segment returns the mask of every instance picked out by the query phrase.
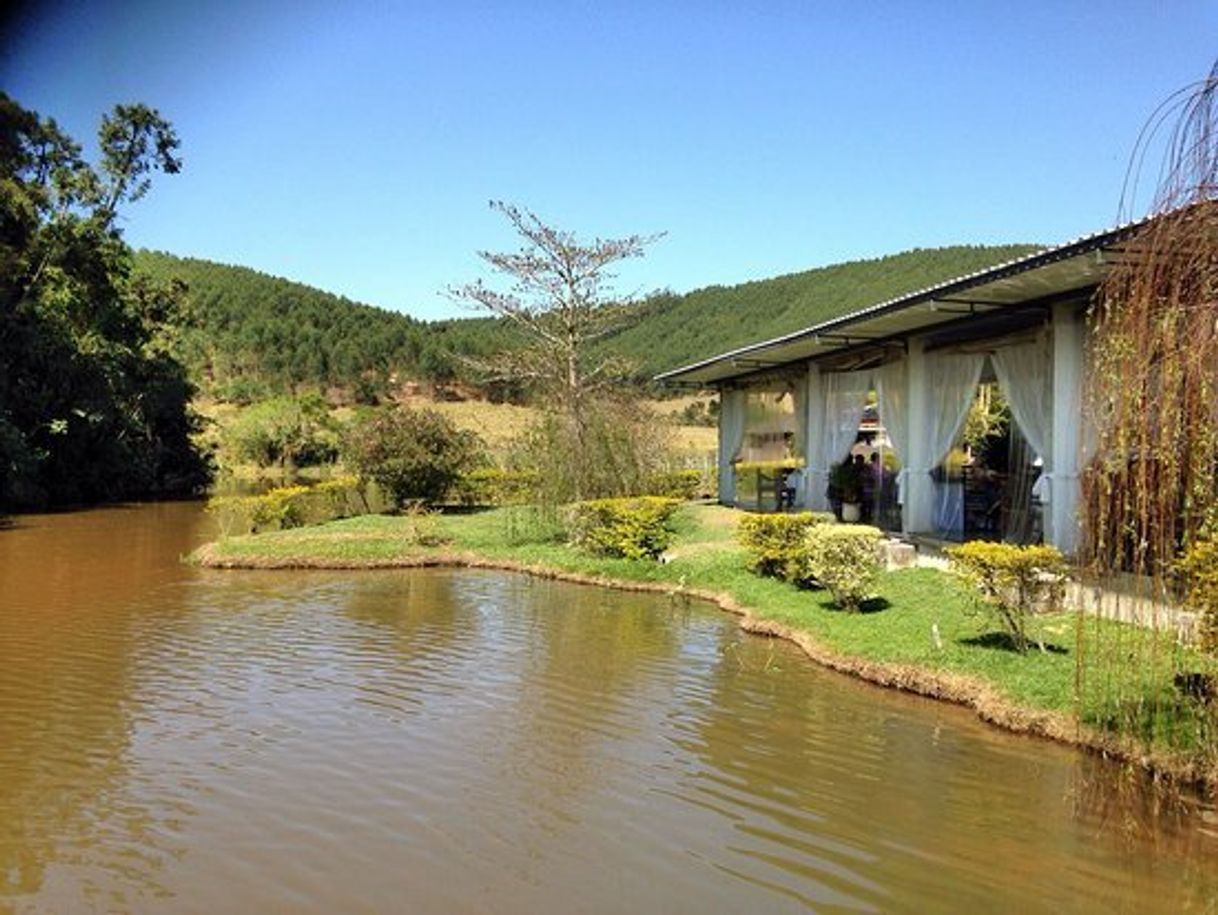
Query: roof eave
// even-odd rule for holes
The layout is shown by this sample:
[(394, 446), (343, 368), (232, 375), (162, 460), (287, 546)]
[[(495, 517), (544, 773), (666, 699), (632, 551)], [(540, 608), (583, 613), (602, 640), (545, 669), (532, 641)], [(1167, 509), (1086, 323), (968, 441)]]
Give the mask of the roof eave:
[[(948, 280), (936, 285), (912, 292), (788, 334), (751, 344), (653, 376), (654, 381), (663, 383), (680, 382), (682, 376), (698, 374), (718, 364), (734, 362), (765, 350), (838, 331), (868, 319), (885, 315), (1024, 273), (1065, 260), (1102, 250), (1115, 243), (1126, 239), (1142, 228), (1152, 217), (1148, 217), (1083, 237), (1019, 258)], [(703, 380), (707, 384), (718, 384), (758, 371), (756, 365), (740, 371)]]

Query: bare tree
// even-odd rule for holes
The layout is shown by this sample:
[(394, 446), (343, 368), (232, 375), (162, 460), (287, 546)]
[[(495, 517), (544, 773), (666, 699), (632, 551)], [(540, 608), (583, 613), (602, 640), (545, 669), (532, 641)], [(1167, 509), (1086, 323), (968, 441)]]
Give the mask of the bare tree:
[(547, 225), (529, 210), (494, 200), (489, 206), (506, 217), (523, 240), (521, 250), (503, 253), (480, 251), (479, 256), (497, 273), (509, 278), (511, 285), (505, 292), (479, 281), (448, 289), (452, 298), (508, 319), (521, 329), (528, 342), (524, 348), (506, 350), (477, 364), (490, 378), (528, 383), (556, 403), (572, 422), (581, 441), (590, 399), (603, 387), (622, 378), (625, 366), (621, 359), (594, 353), (594, 343), (619, 327), (631, 300), (613, 297), (608, 283), (614, 278), (607, 268), (616, 262), (642, 257), (646, 246), (661, 238), (663, 233), (581, 242), (571, 233)]

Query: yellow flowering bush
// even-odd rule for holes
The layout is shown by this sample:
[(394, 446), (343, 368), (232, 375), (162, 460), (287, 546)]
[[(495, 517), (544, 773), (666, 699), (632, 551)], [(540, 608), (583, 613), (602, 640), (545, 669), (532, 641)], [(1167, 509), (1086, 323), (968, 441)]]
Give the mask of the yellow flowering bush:
[(748, 514), (741, 516), (737, 529), (737, 538), (749, 555), (751, 570), (763, 576), (805, 583), (800, 577), (801, 564), (807, 531), (816, 524), (830, 523), (835, 519), (828, 513), (799, 512), (801, 513)]
[(1204, 538), (1194, 542), (1177, 564), (1177, 569), (1185, 586), (1184, 605), (1199, 614), (1199, 635), (1202, 649), (1218, 653), (1218, 539)]
[(946, 550), (952, 571), (966, 586), (978, 607), (1003, 629), (1016, 651), (1025, 652), (1033, 640), (1031, 631), (1033, 614), (1039, 610), (1057, 610), (1060, 606), (1067, 577), (1067, 566), (1064, 556), (1053, 546), (1019, 546), (1010, 544), (974, 541)]
[(569, 525), (571, 539), (577, 546), (597, 555), (633, 559), (658, 559), (671, 542), (673, 535), (670, 521), (680, 502), (676, 499), (657, 497), (639, 497), (635, 498), (611, 498), (576, 503), (572, 506)]
[(829, 591), (838, 607), (856, 612), (864, 602), (874, 596), (882, 564), (880, 552), (884, 534), (877, 528), (867, 525), (825, 523), (811, 525), (804, 537), (803, 553), (798, 562), (798, 574), (803, 578), (816, 582)]

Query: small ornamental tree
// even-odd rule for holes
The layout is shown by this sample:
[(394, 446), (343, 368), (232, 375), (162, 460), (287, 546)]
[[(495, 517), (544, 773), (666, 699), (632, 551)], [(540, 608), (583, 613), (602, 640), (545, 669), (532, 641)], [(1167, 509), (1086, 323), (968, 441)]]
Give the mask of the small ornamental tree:
[(464, 473), (478, 463), (483, 453), (482, 441), (475, 433), (459, 429), (444, 415), (429, 409), (412, 410), (400, 407), (374, 414), (352, 424), (345, 437), (341, 454), (346, 465), (362, 479), (376, 483), (398, 509), (412, 501), (431, 503), (441, 500)]
[(963, 582), (978, 608), (995, 624), (999, 625), (1015, 650), (1022, 653), (1034, 642), (1044, 650), (1044, 644), (1032, 633), (1033, 616), (1038, 610), (1051, 611), (1059, 609), (1063, 598), (1068, 569), (1064, 557), (1055, 547), (1044, 545), (1018, 546), (1013, 544), (973, 541), (947, 550), (951, 571)]

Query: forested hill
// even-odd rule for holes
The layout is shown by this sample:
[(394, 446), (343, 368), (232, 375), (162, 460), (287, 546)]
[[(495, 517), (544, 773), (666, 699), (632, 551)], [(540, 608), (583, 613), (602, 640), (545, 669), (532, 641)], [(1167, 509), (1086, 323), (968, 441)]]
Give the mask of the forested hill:
[[(240, 267), (141, 249), (136, 256), (137, 269), (160, 280), (175, 279), (185, 282), (187, 323), (182, 332), (182, 356), (193, 378), (210, 394), (242, 399), (303, 386), (335, 387), (384, 386), (388, 377), (449, 379), (459, 370), (451, 351), (479, 352), (480, 341), (449, 332), (442, 324), (427, 324), (400, 313), (363, 304), (296, 282)], [(462, 337), (451, 345), (449, 337)]]
[(606, 345), (640, 364), (639, 374), (647, 376), (703, 359), (737, 347), (795, 331), (934, 284), (1040, 250), (1042, 246), (1041, 245), (961, 246), (914, 250), (870, 260), (853, 261), (729, 287), (711, 286), (682, 295), (660, 295), (641, 305), (630, 325), (606, 341)]
[[(425, 323), (399, 313), (361, 304), (305, 285), (244, 268), (141, 250), (137, 255), (138, 269), (160, 279), (177, 278), (186, 282), (190, 325), (183, 330), (183, 357), (193, 377), (210, 393), (239, 399), (300, 386), (384, 388), (389, 378), (451, 381), (468, 373), (461, 356), (480, 356), (519, 339), (513, 328), (496, 319), (474, 318)], [(622, 329), (600, 344), (636, 364), (639, 378), (803, 327), (1037, 250), (1035, 245), (1008, 245), (918, 249), (881, 258), (845, 263), (730, 287), (714, 286), (683, 294), (659, 294), (637, 305)]]

